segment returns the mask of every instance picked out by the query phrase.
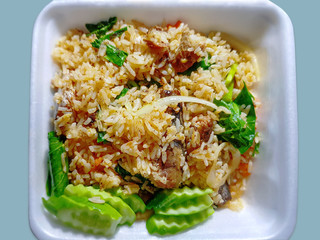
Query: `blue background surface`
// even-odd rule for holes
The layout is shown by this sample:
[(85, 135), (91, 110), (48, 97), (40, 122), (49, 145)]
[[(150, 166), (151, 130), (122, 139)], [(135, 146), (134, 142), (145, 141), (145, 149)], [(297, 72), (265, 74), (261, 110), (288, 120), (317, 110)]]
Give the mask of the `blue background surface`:
[[(32, 32), (34, 21), (41, 10), (50, 0), (12, 1), (2, 2), (0, 11), (1, 25), (0, 51), (1, 89), (0, 99), (1, 103), (0, 159), (1, 163), (0, 174), (1, 185), (0, 204), (0, 239), (35, 239), (29, 227), (28, 218), (28, 134), (30, 67)], [(319, 181), (320, 157), (318, 151), (320, 142), (319, 138), (320, 112), (318, 105), (318, 101), (320, 85), (319, 70), (319, 45), (320, 1), (314, 0), (305, 1), (291, 0), (274, 0), (273, 2), (285, 10), (291, 19), (295, 30), (298, 98), (299, 130), (299, 189), (297, 225), (291, 239), (320, 239), (319, 229), (320, 225), (319, 217), (320, 213), (318, 203), (320, 196), (318, 186)]]

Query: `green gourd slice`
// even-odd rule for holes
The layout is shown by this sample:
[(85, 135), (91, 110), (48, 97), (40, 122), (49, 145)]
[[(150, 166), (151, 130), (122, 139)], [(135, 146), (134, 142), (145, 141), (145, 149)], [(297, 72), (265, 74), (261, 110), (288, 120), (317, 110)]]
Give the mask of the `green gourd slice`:
[(43, 199), (43, 203), (47, 210), (55, 215), (56, 215), (57, 219), (66, 225), (73, 228), (78, 229), (84, 232), (95, 234), (110, 236), (115, 233), (116, 227), (120, 223), (122, 216), (112, 207), (108, 204), (99, 204), (90, 202), (87, 198), (81, 197), (69, 197), (65, 195), (62, 195), (58, 197), (52, 196), (47, 200)]
[(115, 195), (119, 197), (131, 207), (131, 208), (135, 213), (140, 212), (144, 213), (146, 210), (146, 206), (142, 199), (136, 194), (125, 194), (122, 190), (121, 188), (116, 188), (108, 190), (110, 193)]
[(206, 209), (212, 205), (213, 201), (209, 195), (206, 195), (195, 198), (186, 201), (179, 204), (172, 204), (171, 206), (164, 208), (158, 209), (154, 212), (157, 214), (166, 215), (180, 215), (178, 216), (184, 215), (188, 215), (197, 213)]
[(178, 216), (168, 216), (156, 214), (150, 217), (147, 221), (146, 225), (147, 229), (150, 234), (158, 234), (162, 235), (171, 234), (175, 234), (179, 232), (183, 231), (196, 225), (204, 221), (211, 215), (215, 212), (214, 211), (212, 207), (208, 207), (208, 208), (204, 210), (194, 214)]
[(114, 208), (122, 215), (122, 220), (121, 218), (120, 224), (125, 224), (132, 225), (136, 218), (136, 216), (134, 212), (130, 207), (129, 205), (125, 203), (122, 199), (116, 196), (112, 196), (109, 192), (101, 191), (90, 186), (84, 186), (80, 184), (76, 186), (69, 184), (66, 188), (64, 193), (68, 196), (74, 196), (90, 198), (93, 197), (99, 197)]
[(147, 209), (154, 209), (155, 211), (159, 209), (168, 207), (172, 205), (173, 204), (178, 204), (184, 201), (209, 194), (213, 192), (213, 190), (209, 188), (207, 188), (203, 190), (197, 187), (189, 188), (188, 186), (179, 189), (169, 190), (164, 190), (158, 193), (147, 205)]

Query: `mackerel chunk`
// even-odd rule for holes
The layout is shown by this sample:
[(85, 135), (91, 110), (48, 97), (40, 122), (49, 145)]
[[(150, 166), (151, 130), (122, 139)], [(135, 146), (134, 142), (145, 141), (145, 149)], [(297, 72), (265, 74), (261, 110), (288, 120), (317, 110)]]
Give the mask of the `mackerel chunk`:
[(165, 177), (166, 178), (166, 182), (159, 181), (155, 180), (154, 183), (156, 187), (170, 189), (179, 187), (182, 181), (182, 175), (181, 162), (185, 159), (184, 152), (182, 145), (180, 141), (174, 141), (169, 144), (170, 145), (165, 153), (167, 158), (167, 159), (164, 164), (161, 159), (161, 158), (158, 160), (159, 174), (161, 177)]
[[(156, 187), (170, 189), (179, 187), (182, 181), (182, 174), (183, 174), (181, 164), (185, 159), (185, 143), (178, 140), (173, 140), (169, 145), (165, 153), (166, 155), (166, 161), (164, 162), (162, 161), (162, 157), (154, 162), (159, 169), (157, 173), (159, 176), (167, 180), (164, 182), (157, 179), (153, 179), (153, 182)], [(172, 121), (172, 125), (183, 125), (182, 111), (183, 107), (180, 102), (176, 108), (168, 107), (166, 112), (174, 116)], [(173, 91), (169, 90), (163, 90), (161, 93), (161, 97), (165, 97), (177, 95), (180, 95), (180, 92), (176, 90)]]
[(228, 201), (232, 199), (232, 198), (229, 187), (228, 183), (227, 182), (220, 186), (220, 187), (218, 191), (218, 192), (221, 196), (222, 197), (222, 201), (223, 202), (219, 203), (219, 206), (223, 205)]

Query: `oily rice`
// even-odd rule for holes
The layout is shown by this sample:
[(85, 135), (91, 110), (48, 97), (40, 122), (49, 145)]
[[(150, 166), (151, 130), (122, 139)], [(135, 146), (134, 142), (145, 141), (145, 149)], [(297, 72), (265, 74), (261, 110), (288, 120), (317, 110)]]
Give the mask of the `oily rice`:
[[(53, 52), (53, 58), (60, 68), (52, 80), (52, 86), (55, 90), (54, 99), (57, 105), (56, 115), (54, 121), (55, 132), (66, 137), (65, 146), (69, 160), (69, 180), (74, 184), (94, 185), (99, 184), (101, 189), (123, 186), (127, 193), (137, 193), (140, 188), (136, 183), (123, 178), (114, 170), (118, 164), (132, 175), (140, 174), (158, 187), (172, 187), (171, 169), (178, 169), (181, 173), (179, 186), (185, 185), (214, 188), (214, 192), (211, 196), (217, 206), (224, 201), (218, 191), (220, 186), (226, 182), (230, 185), (231, 195), (236, 199), (240, 197), (245, 188), (245, 179), (250, 173), (242, 174), (239, 167), (245, 165), (251, 173), (252, 167), (251, 154), (243, 156), (230, 143), (219, 141), (217, 135), (225, 130), (218, 124), (219, 112), (228, 110), (213, 111), (206, 106), (195, 103), (174, 103), (170, 105), (160, 105), (144, 114), (142, 109), (162, 98), (163, 93), (174, 93), (181, 96), (193, 97), (211, 102), (222, 97), (228, 90), (225, 84), (225, 79), (233, 63), (239, 64), (234, 79), (233, 99), (238, 95), (245, 82), (249, 90), (257, 80), (257, 65), (255, 55), (246, 49), (240, 49), (230, 45), (219, 32), (205, 36), (192, 30), (184, 23), (174, 27), (166, 26), (149, 27), (136, 21), (128, 22), (120, 20), (112, 27), (111, 32), (127, 26), (127, 31), (111, 40), (105, 40), (98, 50), (90, 45), (97, 37), (76, 29), (68, 31), (58, 42)], [(191, 54), (198, 62), (204, 59), (212, 66), (208, 69), (197, 68), (189, 75), (179, 74), (174, 61), (181, 52)], [(119, 66), (105, 59), (106, 45), (109, 44), (129, 53), (123, 65)], [(179, 166), (172, 167), (167, 153), (180, 148), (181, 152), (174, 154), (178, 159)], [(122, 98), (116, 98), (130, 81), (141, 83), (139, 87), (132, 87)], [(207, 124), (211, 128), (204, 141), (202, 131)], [(103, 139), (108, 143), (97, 143), (98, 132), (103, 132)], [(208, 183), (209, 173), (214, 171), (215, 183)], [(244, 120), (249, 109), (243, 109), (241, 116)], [(154, 191), (148, 184), (142, 184), (145, 190)], [(188, 61), (187, 57), (179, 59), (182, 65)], [(153, 80), (161, 85), (151, 84)], [(176, 116), (181, 113), (180, 118)]]

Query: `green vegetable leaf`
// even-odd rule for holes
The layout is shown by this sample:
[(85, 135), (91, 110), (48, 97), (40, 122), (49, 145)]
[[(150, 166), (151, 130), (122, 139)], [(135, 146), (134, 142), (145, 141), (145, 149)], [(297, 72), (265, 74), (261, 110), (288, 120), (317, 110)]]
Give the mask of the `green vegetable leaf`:
[(232, 96), (234, 84), (234, 82), (233, 80), (237, 69), (238, 63), (237, 65), (236, 63), (232, 65), (230, 70), (226, 77), (225, 82), (225, 84), (228, 90), (228, 93), (223, 96), (222, 100), (226, 101), (227, 102), (231, 102), (232, 100)]
[(128, 28), (126, 27), (119, 29), (105, 36), (107, 36), (107, 39), (113, 39), (113, 38), (121, 36), (124, 32), (126, 32)]
[(231, 111), (231, 114), (227, 114), (223, 113), (220, 114), (219, 125), (225, 128), (230, 129), (242, 129), (245, 125), (246, 124), (244, 120), (240, 117), (241, 112), (238, 105), (235, 103), (234, 102), (228, 103), (222, 100), (220, 101), (215, 100), (214, 103), (215, 103), (219, 106), (223, 106), (227, 108), (227, 109)]
[(107, 45), (106, 54), (105, 58), (109, 61), (119, 66), (122, 66), (124, 62), (128, 55), (129, 54), (117, 48), (112, 45)]
[[(225, 128), (225, 132), (218, 134), (218, 139), (229, 142), (243, 154), (252, 146), (255, 135), (255, 128), (256, 116), (251, 93), (248, 90), (245, 84), (237, 98), (232, 102), (228, 103), (222, 100), (215, 100), (214, 103), (219, 106), (223, 106), (230, 110), (231, 114), (220, 113), (219, 125), (224, 128)], [(241, 112), (239, 106), (243, 105), (250, 108), (249, 113), (248, 111), (246, 122), (240, 117)]]
[(126, 30), (127, 32), (127, 27), (123, 27), (125, 28), (122, 28), (111, 33), (103, 36), (97, 39), (93, 42), (90, 44), (94, 47), (99, 49), (103, 41), (107, 39), (110, 40), (116, 37), (121, 36)]
[(123, 89), (118, 96), (117, 95), (115, 99), (118, 99), (124, 96), (125, 96), (129, 89), (127, 88), (123, 88)]
[(47, 196), (51, 196), (52, 190), (52, 178), (50, 168), (51, 170), (50, 163), (49, 159), (48, 158), (47, 164), (48, 170), (48, 174), (46, 184), (46, 190)]
[(116, 17), (112, 17), (107, 21), (102, 21), (96, 24), (87, 24), (85, 25), (88, 30), (91, 33), (88, 35), (95, 34), (99, 38), (112, 28), (117, 21), (117, 19)]
[[(63, 142), (56, 135), (54, 131), (48, 133), (49, 147), (49, 161), (48, 165), (49, 169), (47, 190), (50, 191), (50, 195), (54, 194), (55, 196), (59, 196), (63, 194), (65, 187), (69, 184), (68, 177), (69, 165), (68, 160), (64, 146)], [(61, 159), (63, 154), (65, 155), (65, 159)], [(65, 167), (61, 164), (63, 160)]]
[[(202, 58), (202, 60), (198, 62), (195, 62), (190, 68), (180, 74), (190, 76), (192, 72), (197, 70), (200, 67), (205, 70), (208, 70), (212, 64), (211, 65), (208, 61), (207, 62), (205, 58)], [(208, 59), (209, 60), (210, 60), (211, 56), (209, 54)]]
[(102, 143), (106, 144), (110, 142), (108, 141), (105, 139), (104, 138), (104, 137), (106, 133), (107, 132), (101, 131), (98, 132), (97, 143)]

